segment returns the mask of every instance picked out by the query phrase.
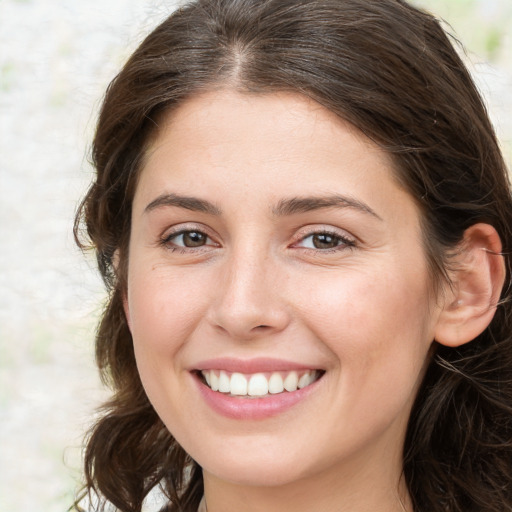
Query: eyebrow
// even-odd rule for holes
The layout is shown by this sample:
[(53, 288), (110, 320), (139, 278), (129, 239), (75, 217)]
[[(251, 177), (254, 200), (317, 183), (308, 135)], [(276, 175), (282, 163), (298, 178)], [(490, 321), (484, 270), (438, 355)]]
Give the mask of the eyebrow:
[(162, 194), (148, 204), (143, 212), (146, 213), (161, 207), (169, 206), (173, 206), (217, 216), (221, 214), (221, 210), (211, 202), (201, 199), (193, 197), (177, 195), (178, 194)]
[[(273, 215), (280, 217), (303, 213), (326, 208), (352, 208), (364, 213), (369, 214), (380, 220), (383, 220), (376, 212), (365, 203), (359, 200), (346, 196), (336, 194), (327, 196), (296, 197), (280, 200), (272, 210)], [(158, 196), (145, 207), (144, 214), (161, 207), (172, 206), (217, 216), (222, 214), (222, 210), (212, 203), (206, 200), (188, 196), (183, 196), (171, 193)]]
[(333, 195), (314, 197), (299, 197), (281, 200), (273, 210), (274, 215), (279, 216), (285, 216), (300, 213), (304, 213), (325, 208), (351, 208), (373, 216), (380, 220), (384, 220), (374, 210), (365, 203), (359, 200), (346, 196), (335, 194)]

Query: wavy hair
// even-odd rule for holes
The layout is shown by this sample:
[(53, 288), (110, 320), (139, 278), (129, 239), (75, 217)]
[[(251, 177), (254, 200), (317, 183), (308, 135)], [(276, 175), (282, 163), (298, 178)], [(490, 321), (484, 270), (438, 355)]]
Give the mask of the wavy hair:
[[(178, 107), (184, 100), (202, 91), (225, 87), (256, 93), (287, 91), (305, 95), (354, 125), (393, 157), (398, 179), (420, 206), (425, 250), (433, 281), (446, 278), (447, 256), (470, 226), (481, 221), (495, 226), (504, 246), (507, 274), (511, 276), (511, 260), (506, 251), (512, 249), (512, 204), (506, 167), (481, 97), (454, 46), (435, 17), (400, 0), (195, 0), (174, 12), (144, 40), (106, 90), (91, 153), (97, 176), (76, 213), (75, 234), (78, 244), (95, 248), (99, 269), (110, 294), (96, 337), (96, 359), (103, 379), (114, 393), (88, 437), (85, 454), (85, 491), (100, 497), (100, 511), (106, 501), (122, 512), (139, 512), (149, 491), (159, 484), (168, 498), (167, 512), (195, 512), (203, 491), (201, 470), (168, 432), (147, 399), (137, 372), (132, 342), (123, 309), (132, 200), (147, 145), (158, 130), (158, 117)], [(507, 284), (492, 323), (478, 338), (456, 349), (434, 345), (434, 354), (411, 413), (404, 447), (403, 470), (415, 512), (512, 512), (512, 325), (510, 289)], [(112, 263), (116, 250), (121, 256), (116, 272)]]

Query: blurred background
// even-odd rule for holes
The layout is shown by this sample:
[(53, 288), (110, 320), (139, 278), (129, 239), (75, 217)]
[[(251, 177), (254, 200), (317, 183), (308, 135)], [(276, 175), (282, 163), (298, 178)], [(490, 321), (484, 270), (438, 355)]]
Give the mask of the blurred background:
[[(93, 343), (94, 329), (105, 298), (92, 255), (84, 255), (75, 248), (71, 232), (75, 209), (93, 175), (87, 160), (95, 119), (104, 89), (145, 34), (173, 10), (177, 2), (153, 0), (0, 0), (0, 475), (0, 512), (64, 512), (70, 505), (80, 480), (81, 439), (94, 417), (94, 410), (105, 396), (94, 368)], [(468, 63), (487, 102), (510, 168), (512, 153), (512, 6), (511, 0), (418, 0), (414, 1), (449, 22), (451, 29), (466, 46)]]

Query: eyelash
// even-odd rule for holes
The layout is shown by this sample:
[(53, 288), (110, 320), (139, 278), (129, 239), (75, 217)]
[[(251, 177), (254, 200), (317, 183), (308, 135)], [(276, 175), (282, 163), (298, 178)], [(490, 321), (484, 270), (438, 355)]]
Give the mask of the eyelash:
[(307, 247), (303, 247), (305, 250), (323, 254), (342, 251), (347, 249), (351, 249), (355, 247), (356, 243), (355, 239), (343, 235), (335, 231), (331, 230), (324, 229), (320, 229), (304, 235), (294, 244), (296, 246), (310, 238), (321, 235), (326, 235), (333, 238), (337, 241), (337, 245), (335, 247), (322, 249), (318, 248)]
[[(182, 229), (178, 231), (170, 233), (161, 238), (159, 244), (167, 249), (171, 250), (173, 252), (179, 251), (181, 253), (186, 253), (192, 251), (197, 252), (202, 250), (206, 247), (210, 247), (212, 245), (216, 245), (215, 243), (211, 244), (207, 244), (208, 240), (212, 241), (211, 237), (201, 229), (187, 228), (189, 229)], [(196, 247), (190, 247), (177, 245), (172, 241), (180, 237), (190, 233), (194, 233), (205, 236), (206, 240), (205, 245), (200, 245)]]
[[(215, 246), (219, 247), (204, 230), (200, 229), (188, 228), (167, 234), (160, 239), (158, 244), (173, 252), (179, 251), (180, 253), (197, 252), (204, 250), (208, 247)], [(357, 245), (355, 239), (344, 236), (339, 233), (332, 230), (321, 229), (302, 234), (298, 241), (293, 243), (292, 247), (301, 248), (299, 244), (303, 243), (308, 239), (317, 236), (328, 236), (333, 238), (337, 243), (336, 247), (328, 248), (302, 247), (305, 251), (324, 254), (341, 251), (354, 248)], [(205, 244), (194, 247), (189, 247), (180, 245), (176, 245), (175, 240), (181, 236), (194, 233), (204, 236), (206, 240)], [(211, 242), (208, 245), (208, 240)]]

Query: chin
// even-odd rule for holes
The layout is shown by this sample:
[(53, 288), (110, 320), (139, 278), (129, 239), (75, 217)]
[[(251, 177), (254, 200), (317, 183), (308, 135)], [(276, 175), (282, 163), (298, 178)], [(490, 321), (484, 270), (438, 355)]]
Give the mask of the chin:
[(216, 478), (235, 485), (255, 487), (281, 487), (301, 479), (302, 475), (297, 472), (296, 468), (292, 471), (290, 465), (274, 461), (261, 465), (251, 464), (244, 461), (239, 461), (238, 463), (226, 465), (214, 464), (210, 467), (203, 467), (203, 470), (211, 474)]
[[(194, 458), (206, 472), (218, 479), (238, 485), (260, 487), (258, 486), (273, 487), (283, 486), (301, 479), (314, 470), (314, 454), (288, 446), (284, 443), (265, 443), (262, 439), (246, 438), (225, 443), (227, 444), (218, 443), (215, 447), (211, 446), (203, 449)], [(307, 461), (307, 468), (303, 465)]]

